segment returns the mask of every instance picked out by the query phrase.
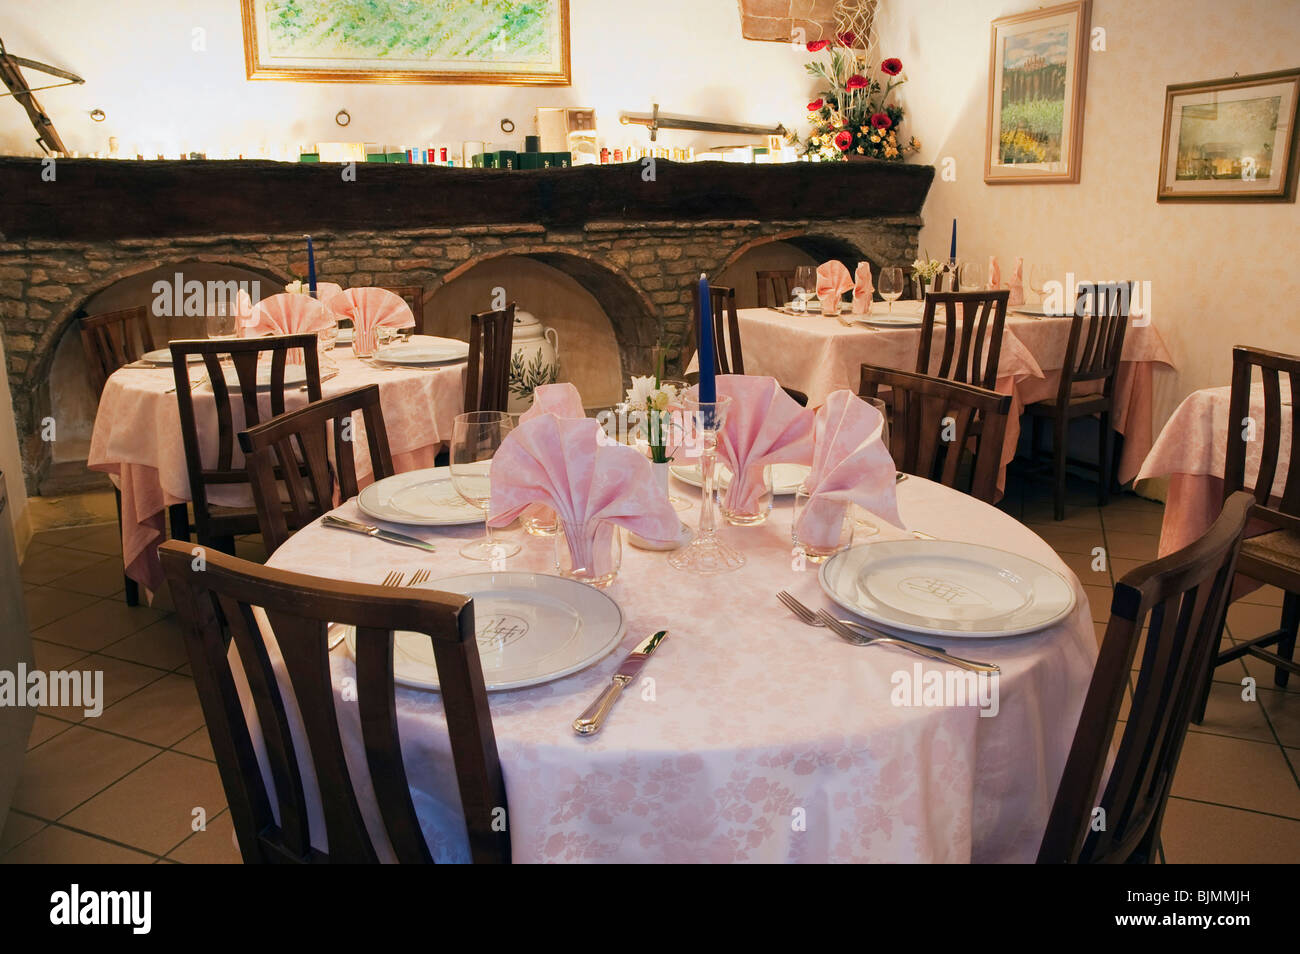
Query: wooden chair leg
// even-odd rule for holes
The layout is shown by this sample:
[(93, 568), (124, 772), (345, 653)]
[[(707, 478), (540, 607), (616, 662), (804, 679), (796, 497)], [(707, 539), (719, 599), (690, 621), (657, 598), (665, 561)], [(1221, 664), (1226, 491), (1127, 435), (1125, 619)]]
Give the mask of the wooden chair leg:
[(1053, 436), (1054, 441), (1053, 452), (1053, 489), (1054, 519), (1061, 522), (1065, 517), (1066, 475), (1066, 464), (1068, 445), (1068, 433), (1069, 419), (1063, 415), (1056, 419)]
[(189, 540), (191, 533), (187, 505), (183, 503), (172, 505), (168, 508), (168, 519), (172, 539), (183, 540)]
[(1099, 440), (1098, 499), (1098, 506), (1107, 506), (1110, 500), (1110, 487), (1112, 476), (1112, 462), (1114, 450), (1114, 435), (1110, 411), (1104, 411), (1099, 416), (1099, 425), (1100, 429)]
[(1038, 415), (1033, 415), (1032, 420), (1029, 461), (1031, 469), (1037, 467), (1041, 445), (1043, 418)]
[[(127, 575), (124, 567), (124, 598), (127, 606), (134, 607), (139, 605), (139, 590), (138, 583)], [(120, 489), (115, 487), (115, 502), (120, 533), (122, 526), (122, 506)]]
[[(1298, 630), (1300, 630), (1300, 593), (1287, 592), (1284, 597), (1281, 627), (1282, 635), (1277, 644), (1277, 654), (1287, 660), (1293, 660)], [(1290, 672), (1280, 667), (1275, 667), (1274, 682), (1278, 687), (1287, 687)]]

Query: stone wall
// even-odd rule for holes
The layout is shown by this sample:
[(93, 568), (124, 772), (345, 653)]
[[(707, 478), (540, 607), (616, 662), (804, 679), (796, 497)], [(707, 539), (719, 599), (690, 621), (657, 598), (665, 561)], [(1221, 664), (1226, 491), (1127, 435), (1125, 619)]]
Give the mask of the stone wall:
[[(381, 231), (314, 232), (319, 278), (345, 285), (422, 285), (428, 293), (485, 260), (504, 255), (526, 255), (568, 272), (600, 302), (615, 329), (625, 373), (647, 370), (652, 347), (660, 341), (677, 351), (689, 337), (691, 288), (699, 273), (716, 274), (755, 244), (787, 240), (821, 259), (868, 260), (875, 266), (908, 264), (915, 256), (919, 216), (789, 221), (593, 222), (564, 229), (528, 223)], [(306, 274), (305, 251), (300, 233), (74, 241), (30, 239), (0, 243), (0, 319), (24, 458), (25, 481), (33, 492), (50, 460), (49, 448), (40, 440), (40, 420), (49, 413), (48, 376), (56, 345), (91, 297), (123, 278), (165, 266), (183, 273), (186, 262), (227, 263), (265, 274), (273, 285)]]

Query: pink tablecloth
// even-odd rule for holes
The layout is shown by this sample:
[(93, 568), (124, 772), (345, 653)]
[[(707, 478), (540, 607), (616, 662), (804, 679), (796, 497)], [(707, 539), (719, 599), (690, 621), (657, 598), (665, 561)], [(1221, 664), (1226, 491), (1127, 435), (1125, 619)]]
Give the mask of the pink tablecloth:
[[(1194, 392), (1181, 403), (1163, 429), (1138, 473), (1138, 479), (1169, 477), (1169, 486), (1162, 526), (1159, 554), (1163, 556), (1187, 545), (1205, 532), (1221, 510), (1229, 430), (1246, 427), (1244, 422), (1229, 422), (1228, 415), (1231, 387), (1217, 387)], [(1289, 469), (1292, 407), (1286, 402), (1281, 409), (1280, 453), (1273, 488), (1284, 487)], [(1262, 444), (1257, 440), (1247, 442), (1245, 485), (1252, 488), (1258, 474)], [(1264, 418), (1264, 400), (1262, 386), (1252, 389), (1250, 415), (1261, 429)], [(1283, 401), (1290, 402), (1291, 396), (1284, 386)]]
[[(791, 565), (789, 500), (783, 497), (765, 526), (719, 531), (749, 556), (745, 568), (722, 577), (699, 577), (670, 569), (665, 555), (625, 547), (621, 576), (608, 591), (626, 613), (627, 634), (617, 651), (586, 670), (541, 686), (489, 696), (508, 794), (510, 827), (515, 861), (698, 862), (1029, 862), (1035, 857), (1094, 664), (1097, 649), (1086, 596), (1072, 573), (1043, 541), (1010, 517), (965, 495), (917, 478), (899, 486), (901, 514), (912, 527), (967, 541), (991, 542), (1046, 563), (1074, 584), (1079, 603), (1064, 622), (1031, 637), (988, 640), (936, 640), (951, 650), (1001, 665), (998, 714), (984, 719), (975, 708), (913, 708), (891, 705), (892, 676), (920, 660), (896, 649), (855, 647), (795, 620), (774, 598), (785, 587), (813, 606), (827, 606), (812, 565), (802, 572)], [(456, 538), (474, 537), (482, 528), (414, 532), (439, 544), (438, 554), (423, 554), (313, 524), (274, 553), (269, 565), (336, 579), (379, 582), (390, 569), (430, 569), (433, 580), (484, 569), (458, 556)], [(397, 704), (405, 763), (424, 830), (439, 859), (465, 860), (464, 834), (449, 806), (457, 805), (440, 697), (432, 692), (398, 687)], [(625, 653), (646, 634), (662, 627), (671, 633), (642, 674), (654, 680), (654, 699), (644, 698), (642, 682), (626, 692), (600, 735), (580, 739), (569, 725), (606, 684)], [(553, 543), (508, 530), (524, 547), (506, 569), (552, 573)], [(364, 764), (356, 705), (338, 702), (342, 732), (351, 764)], [(336, 691), (355, 669), (345, 649), (331, 654)], [(319, 843), (322, 822), (311, 774), (304, 766), (314, 839)], [(380, 830), (367, 783), (358, 782), (371, 832)], [(299, 752), (305, 751), (297, 713), (290, 719)], [(345, 518), (359, 515), (351, 501), (338, 511)], [(876, 541), (901, 535), (886, 526)]]
[[(179, 421), (172, 369), (148, 370), (125, 368), (109, 377), (98, 407), (87, 466), (113, 475), (121, 491), (123, 556), (128, 575), (153, 592), (163, 583), (155, 547), (165, 536), (166, 507), (192, 500)], [(453, 420), (463, 407), (463, 363), (431, 370), (415, 369), (381, 370), (357, 360), (349, 349), (339, 348), (330, 354), (339, 372), (321, 384), (324, 398), (355, 388), (377, 382), (395, 468), (400, 472), (430, 466), (444, 442), (450, 440)], [(193, 393), (206, 464), (216, 464), (217, 424), (211, 388), (201, 384)], [(210, 494), (210, 501), (224, 506), (251, 506), (251, 496), (245, 487)], [(367, 483), (370, 472), (367, 446), (358, 420), (356, 447), (359, 476)], [(292, 389), (285, 398), (288, 410), (307, 404), (307, 393)], [(232, 404), (235, 430), (242, 428), (243, 410), (237, 396)], [(264, 421), (270, 412), (268, 395), (263, 394), (261, 404)], [(196, 381), (202, 374), (196, 367), (191, 373)], [(235, 464), (243, 462), (236, 446)]]
[[(838, 319), (815, 316), (793, 317), (767, 308), (744, 309), (738, 313), (746, 373), (769, 375), (809, 396), (810, 406), (820, 406), (832, 391), (846, 387), (857, 391), (862, 363), (904, 370), (914, 369), (920, 336), (919, 329), (873, 329), (862, 326), (845, 327)], [(1004, 444), (1003, 466), (1014, 458), (1020, 431), (1019, 419), (1025, 405), (1057, 395), (1070, 326), (1070, 318), (1031, 318), (1010, 314), (1004, 332), (997, 390), (1014, 396)], [(1120, 481), (1132, 480), (1152, 443), (1152, 368), (1157, 364), (1172, 367), (1172, 361), (1156, 329), (1150, 323), (1130, 325), (1116, 385), (1117, 407), (1113, 425), (1125, 438), (1119, 466)], [(895, 306), (899, 313), (919, 314), (917, 303), (904, 302)], [(883, 311), (877, 302), (872, 314)]]

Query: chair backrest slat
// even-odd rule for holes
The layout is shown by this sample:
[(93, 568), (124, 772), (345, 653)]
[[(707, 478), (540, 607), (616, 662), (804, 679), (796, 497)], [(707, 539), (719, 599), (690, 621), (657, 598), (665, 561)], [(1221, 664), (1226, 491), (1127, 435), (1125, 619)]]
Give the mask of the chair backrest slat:
[[(1300, 529), (1300, 424), (1293, 405), (1300, 388), (1300, 357), (1242, 346), (1234, 347), (1224, 482), (1225, 497), (1241, 489), (1252, 490), (1256, 503), (1256, 516), (1272, 524), (1294, 530)], [(1285, 481), (1278, 487), (1282, 451), (1281, 442), (1284, 415), (1290, 415), (1290, 444)], [(1259, 467), (1252, 484), (1248, 487), (1246, 468), (1249, 448), (1255, 448), (1259, 456)], [(1253, 404), (1256, 371), (1259, 377), (1263, 401), (1263, 421)], [(1281, 383), (1284, 374), (1290, 391), (1289, 402), (1284, 404)]]
[[(214, 551), (202, 569), (194, 567), (189, 546), (169, 540), (158, 551), (185, 627), (186, 644), (239, 844), (245, 862), (370, 862), (385, 855), (365, 823), (359, 796), (345, 759), (327, 647), (332, 626), (354, 626), (357, 664), (355, 690), (368, 773), (388, 844), (399, 861), (432, 861), (412, 799), (401, 751), (393, 667), (394, 632), (401, 631), (430, 638), (472, 856), (478, 862), (504, 862), (510, 859), (508, 808), (477, 646), (472, 600), (466, 596), (423, 589), (402, 590), (316, 578), (263, 567)], [(254, 715), (265, 743), (280, 821), (276, 821), (223, 641), (218, 609), (229, 620), (254, 702)], [(325, 831), (312, 832), (298, 765), (311, 765), (320, 795)], [(287, 710), (291, 703), (299, 713), (310, 757), (295, 748)], [(279, 674), (266, 642), (273, 637), (278, 650)]]
[(795, 270), (766, 270), (756, 272), (758, 307), (781, 307), (792, 301), (792, 290), (795, 284)]
[[(1004, 290), (992, 291), (930, 293), (925, 296), (916, 372), (990, 389), (996, 386), (1009, 292)], [(941, 304), (946, 317), (942, 354), (935, 368), (932, 356), (937, 313)]]
[(893, 407), (890, 431), (891, 452), (899, 471), (939, 481), (949, 487), (958, 487), (967, 450), (972, 454), (970, 494), (991, 504), (997, 499), (1003, 441), (1011, 400), (1009, 395), (924, 374), (862, 365), (859, 396), (875, 399), (884, 387), (890, 390), (883, 399)]
[(144, 306), (84, 317), (79, 320), (82, 342), (92, 387), (97, 392), (101, 392), (108, 377), (119, 368), (154, 350), (154, 341), (148, 321), (148, 313)]
[[(1107, 629), (1039, 853), (1039, 863), (1152, 861), (1166, 803), (1197, 696), (1222, 629), (1240, 544), (1254, 501), (1244, 491), (1228, 498), (1218, 519), (1203, 537), (1180, 551), (1131, 571), (1116, 585)], [(1147, 639), (1128, 716), (1121, 730), (1105, 791), (1098, 792), (1117, 728), (1119, 712), (1144, 625)]]
[(423, 319), (424, 287), (417, 285), (409, 286), (382, 286), (386, 290), (401, 297), (407, 304), (416, 320), (416, 333), (422, 333)]
[(1058, 403), (1067, 404), (1076, 383), (1103, 380), (1102, 395), (1112, 398), (1129, 320), (1129, 307), (1133, 287), (1131, 283), (1084, 283), (1079, 286), (1058, 389)]
[[(716, 374), (744, 374), (744, 364), (735, 294), (735, 288), (711, 284), (710, 289), (710, 304), (713, 322), (715, 367)], [(692, 284), (694, 342), (699, 340), (699, 317), (700, 313), (698, 285)]]
[(505, 309), (470, 315), (469, 354), (465, 380), (464, 411), (506, 411), (509, 403), (509, 379), (516, 303), (510, 302)]
[[(395, 471), (383, 416), (378, 385), (373, 384), (342, 393), (327, 400), (316, 401), (241, 432), (238, 438), (246, 460), (266, 552), (272, 553), (289, 537), (289, 527), (283, 511), (280, 481), (284, 485), (295, 520), (295, 528), (302, 527), (333, 508), (336, 485), (342, 501), (357, 495), (359, 485), (353, 445), (357, 434), (354, 417), (359, 412), (366, 436), (372, 475), (376, 481), (393, 475)], [(329, 433), (333, 434), (334, 461), (331, 465)]]

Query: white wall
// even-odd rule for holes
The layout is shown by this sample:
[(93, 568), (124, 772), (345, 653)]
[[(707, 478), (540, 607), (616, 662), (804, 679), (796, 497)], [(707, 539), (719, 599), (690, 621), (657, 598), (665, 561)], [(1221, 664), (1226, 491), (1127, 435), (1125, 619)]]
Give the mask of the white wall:
[[(71, 70), (86, 78), (86, 84), (37, 94), (71, 151), (106, 153), (108, 136), (117, 136), (122, 150), (154, 143), (171, 156), (183, 146), (194, 152), (228, 147), (252, 151), (260, 144), (293, 144), (344, 139), (399, 144), (487, 140), (509, 149), (533, 131), (534, 108), (549, 105), (594, 106), (600, 132), (613, 145), (649, 142), (644, 128), (619, 125), (619, 111), (648, 112), (655, 98), (666, 111), (755, 124), (792, 124), (802, 119), (805, 55), (784, 44), (742, 40), (736, 0), (571, 0), (572, 87), (525, 87), (305, 83), (246, 80), (239, 0), (6, 0), (0, 11), (0, 34), (10, 52)], [(0, 100), (0, 154), (32, 154), (34, 135), (21, 108)], [(659, 141), (668, 146), (718, 144), (717, 134), (664, 132)], [(191, 50), (192, 29), (206, 29), (207, 52)], [(334, 124), (334, 115), (348, 108), (353, 121), (345, 131)], [(498, 122), (509, 116), (516, 124), (515, 134), (502, 134)], [(108, 118), (96, 125), (87, 114), (98, 107)]]
[(1106, 52), (1090, 53), (1084, 125), (1081, 183), (1070, 185), (985, 185), (983, 171), (991, 20), (1035, 6), (1024, 0), (886, 0), (882, 51), (902, 58), (910, 82), (903, 89), (911, 132), (923, 139), (922, 162), (956, 159), (957, 181), (935, 180), (925, 208), (920, 244), (936, 257), (946, 256), (953, 216), (959, 220), (959, 257), (998, 254), (1005, 269), (1015, 256), (1024, 256), (1026, 272), (1034, 260), (1068, 267), (1084, 278), (1151, 280), (1154, 320), (1177, 364), (1177, 373), (1157, 375), (1156, 410), (1158, 426), (1190, 390), (1229, 383), (1232, 346), (1243, 343), (1300, 354), (1300, 205), (1276, 203), (1157, 204), (1155, 199), (1166, 85), (1300, 66), (1300, 4), (1293, 0), (1094, 0), (1092, 24), (1106, 29)]

